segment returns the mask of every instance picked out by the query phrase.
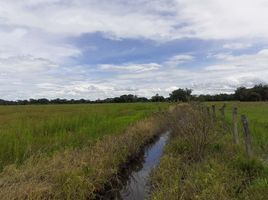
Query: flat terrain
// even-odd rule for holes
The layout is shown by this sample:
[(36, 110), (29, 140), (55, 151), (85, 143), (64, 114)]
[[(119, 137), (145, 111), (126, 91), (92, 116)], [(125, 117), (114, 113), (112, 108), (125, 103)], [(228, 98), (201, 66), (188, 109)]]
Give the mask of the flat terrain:
[[(268, 102), (210, 102), (206, 104), (210, 105), (214, 104), (219, 108), (225, 103), (226, 103), (226, 112), (225, 116), (226, 120), (230, 123), (232, 120), (232, 111), (233, 107), (238, 107), (239, 125), (239, 133), (241, 138), (242, 136), (242, 129), (240, 119), (240, 115), (244, 114), (248, 118), (250, 131), (252, 138), (255, 151), (260, 154), (268, 155)], [(220, 113), (217, 109), (217, 114), (220, 115)]]
[(20, 164), (26, 159), (32, 155), (40, 153), (46, 153), (50, 154), (61, 149), (76, 148), (80, 148), (107, 134), (114, 134), (121, 133), (126, 127), (135, 122), (146, 117), (151, 113), (157, 111), (161, 108), (166, 108), (169, 104), (145, 103), (136, 103), (132, 104), (94, 104), (72, 105), (42, 105), (20, 106), (0, 106), (0, 170), (6, 165), (15, 163)]
[[(207, 115), (206, 109), (202, 109), (198, 106), (193, 108), (189, 107), (181, 108), (170, 121), (171, 129), (172, 133), (170, 142), (166, 145), (165, 150), (159, 165), (152, 174), (152, 182), (151, 199), (155, 200), (170, 199), (192, 199), (205, 200), (209, 199), (230, 200), (266, 200), (268, 195), (268, 168), (267, 164), (268, 140), (268, 103), (249, 103), (227, 102), (225, 122), (221, 120), (219, 109), (224, 102), (212, 102), (205, 103), (207, 107), (213, 104), (217, 105), (217, 112), (218, 120), (215, 121)], [(240, 140), (238, 145), (233, 143), (231, 124), (231, 111), (233, 106), (237, 106), (239, 115), (244, 114), (248, 117), (249, 127), (254, 144), (253, 148), (254, 156), (250, 158), (247, 156), (243, 142), (241, 123), (239, 129)], [(226, 121), (228, 122), (226, 127)]]
[[(1, 158), (3, 169), (0, 175), (0, 199), (82, 199), (95, 199), (99, 197), (106, 191), (114, 191), (113, 184), (120, 176), (122, 169), (127, 169), (131, 160), (154, 138), (167, 130), (171, 132), (158, 166), (155, 167), (150, 175), (150, 195), (148, 199), (158, 200), (167, 199), (212, 199), (227, 200), (231, 199), (244, 200), (266, 200), (268, 195), (268, 172), (267, 161), (267, 120), (268, 103), (250, 103), (228, 102), (226, 108), (225, 124), (221, 119), (219, 109), (225, 102), (211, 102), (203, 104), (207, 106), (216, 105), (218, 120), (213, 120), (199, 104), (179, 104), (156, 114), (151, 113), (167, 108), (170, 104), (165, 103), (123, 104), (71, 105), (25, 106), (7, 106), (0, 109), (1, 132), (0, 139)], [(231, 111), (234, 106), (238, 107), (239, 115), (244, 114), (248, 117), (253, 143), (254, 156), (250, 158), (246, 155), (242, 137), (241, 122), (239, 126), (240, 143), (234, 145), (231, 132)]]

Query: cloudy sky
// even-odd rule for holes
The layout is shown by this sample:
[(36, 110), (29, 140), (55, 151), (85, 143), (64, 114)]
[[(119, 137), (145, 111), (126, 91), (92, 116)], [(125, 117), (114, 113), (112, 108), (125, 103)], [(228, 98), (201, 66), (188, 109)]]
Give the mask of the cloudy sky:
[(242, 85), (249, 87), (255, 84), (268, 82), (268, 0), (262, 0), (94, 0), (0, 0), (0, 99), (55, 98), (93, 99), (111, 97), (129, 93), (149, 97), (157, 93), (166, 96), (173, 90), (177, 88), (192, 88), (195, 94), (208, 93), (232, 92), (235, 88)]

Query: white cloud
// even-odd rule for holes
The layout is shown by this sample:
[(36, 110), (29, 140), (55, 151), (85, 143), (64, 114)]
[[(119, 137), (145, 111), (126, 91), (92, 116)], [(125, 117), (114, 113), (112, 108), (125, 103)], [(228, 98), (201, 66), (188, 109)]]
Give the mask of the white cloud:
[[(236, 56), (229, 54), (219, 54), (215, 55), (215, 58), (219, 59), (222, 63), (223, 61), (225, 65), (230, 65), (238, 67), (241, 69), (249, 70), (258, 71), (258, 70), (266, 72), (268, 69), (268, 64), (267, 66), (268, 60), (268, 49), (263, 49), (258, 52), (254, 54), (245, 54)], [(240, 73), (240, 71), (237, 71), (237, 73)], [(209, 68), (212, 69), (214, 68)]]
[[(93, 69), (89, 66), (77, 66), (70, 70), (70, 68), (59, 68), (49, 61), (45, 60), (36, 60), (30, 57), (22, 58), (23, 62), (30, 63), (32, 62), (39, 66), (38, 70), (29, 69), (27, 72), (24, 67), (19, 68), (16, 63), (9, 62), (10, 70), (4, 70), (4, 65), (2, 60), (0, 66), (1, 71), (0, 78), (0, 82), (1, 86), (0, 91), (3, 99), (26, 98), (39, 98), (43, 97), (52, 98), (86, 98), (91, 99), (106, 98), (130, 93), (142, 96), (151, 97), (157, 93), (166, 96), (173, 90), (179, 88), (192, 88), (196, 94), (204, 93), (208, 93), (212, 94), (222, 92), (231, 92), (236, 88), (243, 85), (249, 87), (259, 83), (267, 83), (268, 71), (268, 50), (264, 49), (254, 54), (246, 54), (237, 56), (227, 55), (217, 59), (212, 65), (207, 65), (201, 68), (190, 68), (182, 65), (178, 68), (174, 68), (166, 63), (170, 58), (163, 62), (158, 64), (153, 63), (113, 65), (104, 65), (97, 69)], [(147, 68), (153, 66), (153, 70), (144, 70)], [(108, 72), (116, 72), (112, 75)]]
[(67, 1), (57, 0), (40, 0), (36, 1), (20, 0), (2, 1), (0, 5), (2, 23), (14, 26), (38, 29), (48, 33), (68, 35), (78, 35), (83, 33), (102, 32), (110, 37), (121, 38), (144, 38), (156, 40), (170, 40), (185, 37), (193, 37), (207, 39), (220, 39), (249, 38), (256, 37), (267, 38), (268, 32), (268, 27), (263, 25), (263, 20), (268, 18), (268, 4), (266, 0), (224, 0), (190, 0), (152, 1), (148, 0), (130, 1), (116, 0), (112, 1), (104, 0), (99, 1), (93, 0), (86, 1), (82, 0)]
[[(102, 1), (92, 0), (87, 1), (81, 0), (66, 1), (58, 0), (13, 0), (13, 1), (0, 1), (0, 57), (28, 55), (35, 57), (40, 57), (59, 62), (64, 62), (66, 58), (79, 55), (82, 52), (77, 48), (69, 45), (65, 40), (69, 37), (75, 37), (85, 33), (89, 33), (100, 32), (110, 38), (144, 38), (159, 41), (165, 41), (182, 38), (221, 39), (250, 38), (267, 38), (268, 32), (268, 27), (263, 25), (263, 19), (268, 18), (268, 5), (266, 0), (236, 0), (235, 2), (230, 0), (223, 1), (219, 0), (189, 0), (153, 1), (147, 0), (131, 1), (113, 0), (115, 1), (101, 0)], [(223, 48), (239, 49), (244, 48), (249, 45), (236, 43), (230, 44), (227, 43)]]
[(58, 67), (58, 65), (49, 60), (42, 58), (37, 58), (30, 56), (16, 56), (18, 57), (14, 57), (0, 58), (0, 68), (1, 72), (5, 72), (18, 73), (20, 72), (25, 73), (43, 70), (47, 69), (52, 68)]
[(186, 28), (188, 32), (192, 31), (193, 35), (202, 38), (213, 39), (229, 39), (254, 38), (258, 37), (262, 38), (266, 38), (268, 32), (268, 28), (263, 25), (263, 20), (268, 17), (267, 8), (268, 10), (268, 4), (266, 0), (235, 0), (237, 1), (227, 0), (223, 1), (219, 0), (205, 0), (201, 1), (197, 0), (188, 0), (186, 1), (182, 0), (178, 0), (178, 14), (180, 19), (184, 21), (188, 24), (191, 24)]
[(246, 42), (244, 43), (228, 43), (223, 45), (223, 48), (228, 49), (235, 50), (239, 50), (246, 49), (252, 47), (252, 44), (246, 43)]
[(167, 61), (166, 60), (165, 64), (170, 66), (175, 67), (177, 66), (191, 61), (194, 60), (194, 57), (190, 55), (179, 54), (177, 55), (176, 55), (172, 57)]
[(267, 79), (268, 75), (268, 50), (264, 49), (254, 54), (246, 54), (235, 56), (229, 54), (220, 56), (216, 60), (213, 65), (207, 65), (201, 68), (190, 68), (182, 66), (179, 68), (174, 68), (165, 62), (162, 63), (162, 67), (157, 70), (150, 72), (138, 73), (126, 73), (118, 75), (117, 78), (130, 84), (135, 84), (137, 86), (137, 79), (142, 84), (138, 87), (145, 87), (159, 88), (159, 94), (168, 95), (168, 92), (179, 87), (184, 88), (188, 87), (194, 89), (194, 92), (198, 94), (205, 93), (215, 94), (221, 92), (233, 92), (238, 87), (243, 85), (249, 87), (254, 86), (254, 84), (263, 83), (268, 83)]
[(156, 63), (140, 64), (131, 64), (132, 63), (128, 64), (118, 65), (104, 64), (100, 65), (99, 68), (104, 71), (113, 71), (122, 72), (126, 71), (135, 72), (143, 72), (156, 70), (160, 68), (161, 67), (160, 65)]
[(167, 95), (172, 88), (183, 87), (192, 87), (198, 92), (214, 93), (219, 91), (230, 92), (236, 87), (243, 84), (250, 86), (255, 83), (266, 82), (268, 75), (268, 50), (264, 49), (254, 54), (236, 56), (224, 53), (212, 56), (217, 61), (204, 67), (186, 68), (185, 65), (198, 59), (188, 54), (183, 53), (167, 59), (161, 63), (127, 63), (118, 65), (110, 64), (99, 64), (98, 72), (93, 71), (91, 66), (84, 66), (67, 68), (70, 64), (70, 59), (81, 54), (82, 50), (69, 43), (69, 37), (76, 38), (86, 33), (101, 33), (111, 39), (122, 39), (126, 38), (147, 39), (162, 42), (185, 38), (197, 38), (207, 40), (222, 40), (227, 43), (223, 45), (223, 49), (236, 50), (250, 48), (254, 40), (268, 41), (268, 27), (264, 23), (268, 16), (268, 4), (266, 0), (202, 0), (161, 0), (157, 1), (145, 0), (130, 1), (124, 0), (72, 0), (11, 0), (9, 1), (0, 1), (0, 90), (1, 98), (12, 99), (16, 98), (43, 97), (53, 98), (57, 97), (80, 98), (103, 98), (130, 92), (151, 97), (155, 92)]

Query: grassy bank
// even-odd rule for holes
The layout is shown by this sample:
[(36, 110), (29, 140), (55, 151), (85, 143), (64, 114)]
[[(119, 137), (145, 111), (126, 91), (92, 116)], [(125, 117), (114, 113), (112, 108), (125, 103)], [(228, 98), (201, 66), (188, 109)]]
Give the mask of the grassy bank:
[(167, 145), (159, 166), (154, 171), (151, 178), (152, 188), (150, 199), (157, 200), (167, 199), (171, 200), (184, 199), (200, 199), (205, 200), (209, 199), (226, 200), (234, 199), (261, 200), (267, 199), (268, 193), (268, 167), (257, 156), (250, 160), (246, 157), (243, 145), (234, 145), (232, 142), (232, 137), (229, 131), (223, 130), (221, 124), (213, 124), (211, 120), (190, 106), (187, 106), (179, 110), (175, 116), (171, 118), (170, 125), (172, 129), (172, 137)]
[(166, 108), (169, 104), (143, 103), (137, 103), (133, 104), (109, 104), (77, 105), (46, 105), (24, 106), (0, 106), (0, 172), (4, 166), (11, 164), (20, 164), (32, 155), (43, 153), (51, 154), (59, 150), (77, 148), (81, 148), (89, 143), (94, 143), (95, 140), (105, 135), (110, 134), (122, 133), (126, 127), (140, 120), (161, 108)]
[(160, 115), (156, 115), (138, 122), (126, 129), (125, 134), (107, 135), (90, 145), (87, 145), (82, 148), (68, 149), (54, 153), (51, 157), (42, 154), (38, 156), (34, 156), (28, 159), (20, 166), (12, 165), (6, 166), (0, 176), (0, 199), (6, 199), (10, 200), (21, 199), (33, 199), (37, 200), (46, 199), (93, 199), (97, 197), (98, 192), (103, 190), (105, 185), (112, 183), (123, 164), (133, 155), (139, 152), (141, 147), (155, 136), (165, 130), (168, 118), (163, 117), (163, 113)]

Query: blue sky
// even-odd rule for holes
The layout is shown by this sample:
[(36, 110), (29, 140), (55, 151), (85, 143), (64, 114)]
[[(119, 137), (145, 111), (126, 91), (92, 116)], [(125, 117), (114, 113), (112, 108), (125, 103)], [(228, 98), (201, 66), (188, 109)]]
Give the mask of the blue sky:
[(192, 88), (195, 94), (213, 94), (223, 92), (232, 93), (236, 87), (243, 86), (251, 87), (255, 84), (268, 82), (268, 28), (265, 23), (268, 18), (268, 2), (264, 0), (224, 0), (117, 0), (15, 0), (9, 1), (1, 0), (0, 6), (0, 94), (2, 99), (55, 98), (94, 99), (112, 97), (129, 93), (149, 97), (157, 93), (166, 96), (173, 90), (179, 88)]

